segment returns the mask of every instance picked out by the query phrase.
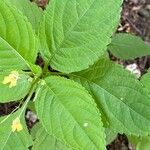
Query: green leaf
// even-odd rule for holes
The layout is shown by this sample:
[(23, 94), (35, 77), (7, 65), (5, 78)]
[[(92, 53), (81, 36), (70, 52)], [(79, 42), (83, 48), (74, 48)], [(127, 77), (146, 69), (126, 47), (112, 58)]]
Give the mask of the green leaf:
[(103, 120), (105, 122), (105, 126), (113, 130), (115, 130), (121, 133), (126, 133), (138, 135), (141, 134), (147, 135), (145, 134), (150, 133), (150, 100), (147, 93), (144, 89), (141, 83), (130, 73), (119, 66), (104, 58), (102, 58), (95, 64), (88, 69), (87, 70), (72, 74), (69, 75), (71, 79), (73, 79), (83, 85), (90, 93), (93, 97), (97, 103), (102, 114)]
[(122, 0), (62, 0), (51, 0), (48, 7), (46, 11), (45, 18), (41, 26), (40, 33), (40, 39), (43, 47), (41, 51), (47, 50), (43, 52), (47, 60), (49, 60), (50, 64), (53, 69), (58, 70), (62, 72), (68, 73), (82, 70), (89, 67), (91, 65), (104, 53), (107, 48), (107, 46), (110, 42), (110, 38), (115, 30), (117, 25), (119, 21), (120, 12)]
[(150, 69), (147, 74), (146, 72), (146, 74), (142, 76), (141, 80), (140, 80), (147, 91), (148, 91), (148, 92), (150, 96)]
[(42, 11), (43, 13), (42, 9), (39, 8), (35, 3), (31, 2), (28, 0), (6, 0), (4, 1), (9, 2), (9, 4), (14, 6), (18, 9), (27, 17), (29, 21), (32, 25), (32, 27), (36, 30), (34, 31), (38, 31), (39, 26), (42, 16)]
[[(28, 62), (32, 63), (36, 63), (35, 62), (37, 55), (38, 45), (37, 43), (38, 41), (33, 30), (31, 25), (21, 12), (5, 3), (4, 0), (1, 0), (0, 3), (0, 43), (2, 44), (0, 47), (0, 70), (4, 70), (6, 69), (5, 67), (9, 68), (7, 69), (12, 69), (13, 66), (16, 69), (27, 69), (28, 66), (29, 68), (29, 64)], [(17, 63), (15, 62), (18, 61)], [(27, 66), (25, 67), (22, 66)]]
[(149, 150), (150, 148), (150, 136), (142, 137), (128, 136), (129, 139), (131, 143), (135, 145), (136, 149), (137, 150)]
[(0, 72), (1, 70), (10, 69), (20, 69), (25, 68), (23, 69), (28, 69), (27, 63), (23, 57), (12, 47), (3, 39), (0, 36)]
[(106, 134), (106, 141), (107, 145), (114, 141), (116, 139), (118, 132), (114, 131), (110, 129), (106, 128), (105, 130)]
[(34, 102), (33, 101), (29, 101), (27, 108), (31, 110), (32, 112), (36, 113), (35, 106)]
[(23, 72), (19, 72), (19, 80), (18, 78), (16, 86), (10, 88), (9, 86), (9, 82), (8, 84), (3, 84), (4, 79), (5, 77), (10, 75), (12, 70), (10, 71), (6, 71), (0, 72), (0, 94), (1, 92), (0, 97), (0, 103), (4, 103), (12, 101), (20, 100), (20, 99), (25, 97), (28, 93), (31, 87), (32, 79), (32, 78)]
[(48, 134), (42, 126), (39, 123), (35, 125), (32, 130), (35, 133), (31, 133), (34, 134), (34, 141), (33, 145), (32, 150), (68, 150), (70, 149), (66, 147), (66, 145), (61, 142), (57, 139), (51, 135)]
[(32, 73), (33, 73), (37, 76), (35, 77), (40, 77), (42, 74), (42, 68), (40, 66), (36, 65), (31, 65), (31, 67), (30, 67), (32, 71)]
[(113, 54), (114, 55), (119, 58), (122, 59), (133, 59), (138, 57), (147, 56), (145, 55), (150, 55), (150, 45), (145, 43), (141, 38), (133, 35), (122, 33), (118, 33), (120, 34), (116, 34), (112, 39), (112, 41), (108, 48), (109, 48), (109, 49)]
[[(24, 118), (24, 113), (22, 113), (22, 109), (19, 109), (18, 111), (13, 114), (3, 117), (0, 118), (0, 149), (3, 150), (27, 150), (29, 146), (33, 145), (32, 144), (32, 139), (28, 132)], [(13, 122), (18, 116), (20, 119), (20, 121), (24, 129), (18, 132), (17, 131), (13, 132), (11, 127)]]
[(100, 116), (99, 112), (94, 101), (87, 91), (80, 85), (71, 80), (60, 77), (51, 76), (46, 78), (45, 79), (45, 85), (43, 81), (37, 90), (35, 105), (38, 116), (42, 124), (45, 128), (48, 133), (65, 142), (71, 147), (76, 149), (97, 150), (105, 150), (105, 135)]

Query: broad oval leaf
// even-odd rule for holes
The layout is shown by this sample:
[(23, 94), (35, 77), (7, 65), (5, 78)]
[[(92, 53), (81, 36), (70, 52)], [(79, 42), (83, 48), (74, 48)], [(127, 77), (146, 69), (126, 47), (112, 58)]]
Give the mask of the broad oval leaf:
[(70, 74), (70, 78), (73, 79), (83, 85), (90, 93), (93, 97), (97, 103), (102, 114), (103, 120), (105, 122), (105, 126), (110, 128), (121, 133), (125, 133), (137, 135), (147, 135), (150, 131), (150, 100), (147, 93), (144, 89), (141, 83), (132, 75), (126, 70), (125, 70), (118, 65), (113, 63), (106, 58), (101, 59), (95, 64), (88, 69), (84, 71), (77, 73)]
[(105, 149), (105, 135), (100, 116), (100, 114), (93, 99), (89, 94), (82, 86), (75, 82), (61, 77), (51, 76), (46, 78), (45, 79), (45, 85), (43, 81), (37, 90), (35, 105), (38, 116), (42, 124), (45, 128), (48, 133), (65, 142), (73, 148), (77, 149), (96, 150)]
[(43, 52), (45, 56), (49, 61), (52, 68), (59, 71), (67, 73), (78, 71), (88, 68), (90, 64), (91, 65), (102, 55), (107, 48), (107, 46), (110, 42), (110, 38), (115, 30), (119, 20), (120, 13), (122, 0), (63, 0), (51, 0), (48, 7), (46, 11), (45, 18), (41, 26), (40, 33), (40, 37), (41, 43), (43, 47), (41, 51)]
[[(13, 68), (15, 66), (16, 68), (14, 69), (25, 69), (30, 66), (29, 65), (27, 62), (34, 63), (37, 56), (37, 52), (38, 48), (37, 39), (31, 25), (28, 21), (27, 18), (25, 18), (21, 12), (9, 5), (3, 0), (1, 0), (0, 3), (0, 43), (2, 43), (1, 47), (0, 48), (0, 70), (5, 70), (5, 65), (11, 67), (8, 69), (12, 69), (10, 64), (12, 64)], [(18, 63), (22, 62), (22, 64), (18, 65), (16, 65), (16, 61), (15, 63), (14, 60), (18, 60), (19, 58), (19, 62)], [(20, 67), (25, 65), (24, 63), (26, 63), (26, 66), (27, 67), (22, 68)], [(12, 52), (13, 54), (14, 57), (11, 56)], [(10, 53), (7, 52), (10, 51)], [(24, 59), (24, 61), (21, 60)], [(7, 48), (8, 46), (8, 50)]]
[(42, 9), (37, 6), (38, 5), (33, 2), (28, 1), (30, 0), (6, 0), (4, 1), (9, 2), (10, 5), (14, 6), (18, 9), (27, 17), (29, 21), (32, 25), (32, 26), (35, 30), (37, 33), (39, 26), (42, 16), (42, 11), (43, 13)]
[[(1, 135), (0, 142), (0, 149), (3, 150), (27, 150), (29, 146), (33, 145), (32, 144), (32, 140), (31, 136), (30, 136), (27, 128), (26, 125), (24, 118), (24, 113), (22, 113), (22, 109), (19, 109), (18, 111), (14, 113), (4, 117), (0, 117), (0, 137)], [(13, 132), (11, 127), (13, 122), (18, 116), (20, 120), (21, 125), (22, 123), (23, 129), (21, 131), (17, 132), (18, 131)]]
[(145, 55), (150, 55), (150, 45), (145, 43), (141, 38), (133, 35), (122, 33), (118, 33), (120, 34), (116, 34), (112, 39), (112, 41), (108, 48), (115, 56), (119, 58), (124, 60), (129, 59), (133, 59), (138, 57), (147, 56)]
[(39, 123), (35, 125), (32, 130), (32, 134), (34, 134), (33, 141), (34, 139), (34, 141), (33, 145), (32, 150), (42, 150), (40, 149), (45, 150), (69, 150), (71, 149), (67, 148), (68, 147), (53, 136), (48, 134), (44, 128), (45, 127), (42, 127)]
[(4, 78), (10, 75), (12, 70), (0, 72), (0, 103), (4, 103), (12, 101), (20, 100), (20, 99), (25, 97), (28, 93), (31, 87), (32, 79), (32, 78), (23, 72), (19, 72), (19, 77), (17, 81), (16, 86), (10, 88), (10, 86), (9, 88), (10, 83), (6, 84), (3, 84)]

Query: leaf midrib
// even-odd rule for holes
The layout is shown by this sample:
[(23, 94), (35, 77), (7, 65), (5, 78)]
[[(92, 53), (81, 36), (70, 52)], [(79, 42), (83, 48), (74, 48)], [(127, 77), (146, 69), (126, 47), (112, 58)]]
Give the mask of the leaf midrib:
[[(65, 110), (67, 110), (67, 112), (69, 112), (70, 115), (71, 117), (72, 115), (73, 120), (77, 123), (81, 130), (84, 131), (83, 133), (87, 136), (85, 137), (89, 137), (88, 138), (93, 144), (97, 149), (98, 147), (97, 146), (93, 141), (85, 132), (83, 128), (81, 126), (74, 118), (74, 117), (70, 112), (70, 111), (68, 111), (67, 108), (63, 105), (60, 100), (58, 100), (59, 102), (59, 104), (60, 102), (63, 108), (64, 106)], [(48, 90), (50, 90), (57, 98), (57, 99), (60, 99), (58, 97), (53, 90), (49, 87), (47, 83), (45, 84), (48, 88)], [(75, 141), (76, 141), (76, 140), (75, 139)], [(78, 143), (77, 144), (78, 146)]]
[[(51, 62), (52, 60), (55, 56), (57, 52), (58, 51), (59, 51), (61, 46), (64, 41), (68, 36), (67, 36), (70, 32), (74, 31), (73, 30), (79, 22), (86, 14), (90, 9), (92, 6), (96, 1), (97, 0), (93, 0), (93, 1), (87, 9), (80, 17), (79, 19), (78, 17), (78, 20), (75, 24), (75, 25), (70, 28), (71, 29), (67, 31), (64, 35), (65, 35), (63, 39), (57, 48), (56, 47), (56, 44), (54, 40), (54, 44), (56, 49), (54, 51), (52, 55), (51, 56)], [(53, 11), (53, 19), (55, 15), (55, 13), (56, 12), (54, 12)], [(52, 27), (53, 25), (53, 32), (54, 30), (54, 20), (53, 23)], [(54, 10), (55, 11), (55, 6), (54, 5)], [(68, 0), (65, 2), (67, 3)], [(62, 16), (64, 14), (63, 12)]]
[[(93, 0), (93, 1), (89, 6), (85, 12), (79, 17), (81, 18), (78, 18), (78, 20), (75, 25), (70, 28), (71, 29), (66, 32), (66, 36), (65, 36), (66, 38), (68, 33), (73, 31), (73, 30), (79, 22), (87, 13), (95, 2), (97, 0)], [(58, 48), (59, 49), (62, 43), (63, 43), (65, 38), (64, 38), (62, 42), (60, 44)], [(75, 0), (75, 1), (76, 1), (77, 0)], [(76, 2), (76, 4), (77, 4), (77, 3)], [(77, 8), (77, 7), (76, 6), (76, 8)], [(63, 12), (63, 14), (64, 14), (64, 13)], [(62, 19), (63, 19), (63, 18), (62, 17)]]

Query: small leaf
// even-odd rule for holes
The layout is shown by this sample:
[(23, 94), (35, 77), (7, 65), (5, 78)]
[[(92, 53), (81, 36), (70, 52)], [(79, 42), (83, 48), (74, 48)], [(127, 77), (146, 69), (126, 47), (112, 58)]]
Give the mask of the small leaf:
[(33, 2), (28, 1), (30, 0), (6, 0), (4, 1), (9, 2), (10, 5), (12, 5), (18, 9), (27, 17), (29, 21), (32, 25), (32, 27), (36, 30), (34, 31), (38, 31), (39, 26), (42, 16), (42, 11), (43, 13), (42, 9), (41, 9)]
[[(1, 135), (0, 142), (0, 149), (3, 150), (27, 150), (30, 145), (31, 147), (32, 143), (32, 139), (28, 132), (24, 118), (24, 112), (23, 115), (21, 109), (18, 110), (18, 111), (13, 114), (4, 117), (0, 117), (0, 137)], [(20, 122), (22, 126), (22, 130), (14, 131), (12, 131), (12, 127), (11, 127), (13, 123), (16, 118), (19, 118)]]
[(3, 0), (1, 0), (0, 3), (0, 70), (5, 70), (7, 66), (7, 69), (15, 69), (13, 68), (20, 69), (27, 69), (29, 66), (29, 62), (34, 64), (37, 56), (38, 46), (37, 41), (38, 43), (38, 41), (34, 32), (31, 25), (21, 12), (9, 5)]
[(76, 80), (87, 89), (93, 97), (97, 103), (102, 114), (103, 120), (105, 126), (113, 130), (117, 131), (121, 133), (125, 133), (137, 135), (147, 135), (150, 131), (150, 100), (147, 93), (140, 82), (130, 73), (122, 68), (118, 65), (104, 58), (102, 58), (95, 64), (88, 69), (77, 73), (69, 74), (70, 78)]
[(116, 34), (112, 39), (112, 41), (108, 48), (115, 56), (121, 59), (125, 59), (123, 60), (129, 59), (133, 59), (138, 57), (147, 56), (145, 55), (150, 55), (150, 45), (145, 43), (140, 37), (135, 36), (128, 34), (122, 33), (118, 33), (120, 34)]
[(35, 132), (31, 134), (35, 135), (34, 136), (34, 141), (33, 145), (32, 150), (69, 150), (69, 148), (67, 148), (67, 146), (51, 135), (48, 134), (42, 126), (39, 123), (37, 124), (33, 127), (32, 132)]
[[(20, 100), (20, 99), (25, 97), (28, 93), (31, 87), (31, 83), (33, 83), (29, 80), (32, 79), (31, 77), (27, 75), (23, 72), (18, 72), (17, 70), (18, 74), (18, 78), (17, 81), (16, 81), (12, 81), (17, 79), (14, 78), (14, 79), (9, 75), (11, 75), (13, 71), (12, 70), (10, 71), (7, 70), (7, 71), (0, 72), (0, 90), (1, 94), (0, 95), (0, 103), (3, 103), (13, 101)], [(4, 84), (4, 81), (6, 81), (6, 78), (11, 80), (13, 80), (9, 82)], [(14, 86), (9, 86), (13, 83)], [(16, 85), (14, 85), (14, 82), (15, 82)]]
[(122, 0), (62, 0), (50, 0), (49, 5), (46, 11), (45, 17), (41, 26), (40, 31), (40, 38), (42, 46), (42, 52), (46, 58), (50, 63), (51, 67), (56, 70), (67, 73), (73, 72), (82, 70), (87, 68), (100, 58), (100, 56), (104, 53), (107, 48), (107, 45), (111, 42), (110, 38), (115, 30), (119, 21)]
[(35, 105), (38, 116), (42, 124), (48, 133), (55, 136), (57, 138), (66, 143), (73, 148), (77, 149), (96, 150), (105, 149), (105, 135), (100, 116), (99, 112), (94, 101), (87, 91), (79, 84), (67, 79), (61, 77), (52, 76), (45, 78), (45, 84), (39, 85), (36, 96)]

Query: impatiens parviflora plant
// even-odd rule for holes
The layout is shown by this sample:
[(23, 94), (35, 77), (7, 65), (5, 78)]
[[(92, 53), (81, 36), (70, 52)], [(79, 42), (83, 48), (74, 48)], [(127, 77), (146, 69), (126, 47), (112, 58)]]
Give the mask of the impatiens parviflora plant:
[[(73, 149), (82, 150), (105, 150), (106, 142), (105, 128), (121, 133), (125, 133), (129, 135), (140, 135), (145, 136), (150, 133), (150, 101), (147, 90), (141, 85), (144, 85), (131, 74), (118, 65), (111, 62), (106, 55), (107, 45), (111, 43), (111, 38), (119, 22), (122, 0), (116, 0), (51, 0), (45, 11), (39, 10), (35, 5), (24, 0), (19, 1), (13, 0), (1, 0), (0, 3), (0, 94), (0, 103), (4, 103), (17, 101), (21, 104), (12, 111), (9, 115), (0, 117), (0, 149), (5, 150), (27, 150), (29, 147), (34, 150), (42, 149), (49, 150)], [(34, 105), (39, 122), (29, 133), (25, 120), (25, 112), (31, 101)], [(44, 60), (44, 69), (34, 64), (39, 52)], [(29, 9), (22, 9), (21, 5), (32, 10), (34, 7), (34, 11), (25, 12)], [(35, 21), (33, 15), (40, 14)]]

